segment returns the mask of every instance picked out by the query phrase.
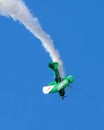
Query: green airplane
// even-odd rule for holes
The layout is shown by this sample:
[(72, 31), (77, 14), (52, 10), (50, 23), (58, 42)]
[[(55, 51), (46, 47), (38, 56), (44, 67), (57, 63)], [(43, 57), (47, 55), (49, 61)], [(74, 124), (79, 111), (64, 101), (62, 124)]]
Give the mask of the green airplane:
[(58, 92), (59, 94), (62, 98), (63, 100), (65, 96), (65, 88), (69, 86), (71, 82), (72, 84), (73, 80), (74, 80), (72, 75), (70, 75), (66, 77), (61, 78), (61, 77), (58, 70), (58, 66), (59, 66), (58, 62), (50, 62), (48, 65), (48, 66), (52, 71), (53, 69), (54, 75), (54, 80), (56, 81), (50, 82), (48, 86), (43, 87), (43, 93), (45, 94), (54, 93)]

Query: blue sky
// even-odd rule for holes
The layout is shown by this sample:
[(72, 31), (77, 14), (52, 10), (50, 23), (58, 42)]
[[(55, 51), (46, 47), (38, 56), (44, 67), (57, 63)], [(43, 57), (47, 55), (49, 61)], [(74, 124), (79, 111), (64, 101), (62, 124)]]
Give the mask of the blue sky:
[(0, 129), (3, 130), (54, 130), (52, 129), (59, 130), (104, 130), (104, 93), (104, 75), (104, 36), (104, 17), (103, 19), (104, 11), (104, 2), (101, 0), (89, 0), (85, 1), (81, 0), (68, 1), (51, 0), (53, 1), (41, 0), (32, 0), (30, 3), (30, 0), (25, 0), (26, 5), (28, 6), (34, 16), (38, 17), (39, 20), (43, 28), (46, 32), (50, 34), (54, 42), (55, 47), (59, 51), (64, 64), (66, 75), (72, 74), (75, 80), (71, 87), (74, 88), (70, 91), (67, 90), (66, 94), (67, 96), (64, 101), (60, 100), (58, 94), (43, 95), (42, 91), (42, 87), (46, 85), (53, 80), (53, 73), (47, 68), (48, 64), (51, 60), (48, 54), (42, 46), (40, 41), (33, 36), (23, 25), (18, 22), (14, 22), (12, 19), (0, 16)]

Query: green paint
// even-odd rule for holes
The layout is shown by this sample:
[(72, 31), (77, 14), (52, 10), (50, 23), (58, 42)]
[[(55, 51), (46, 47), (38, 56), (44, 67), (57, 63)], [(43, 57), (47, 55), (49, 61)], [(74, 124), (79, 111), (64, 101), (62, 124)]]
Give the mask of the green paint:
[(51, 89), (49, 93), (54, 93), (59, 91), (60, 90), (65, 88), (69, 86), (69, 84), (73, 82), (73, 76), (69, 75), (71, 76), (66, 77), (59, 83), (54, 84), (54, 88), (52, 90)]

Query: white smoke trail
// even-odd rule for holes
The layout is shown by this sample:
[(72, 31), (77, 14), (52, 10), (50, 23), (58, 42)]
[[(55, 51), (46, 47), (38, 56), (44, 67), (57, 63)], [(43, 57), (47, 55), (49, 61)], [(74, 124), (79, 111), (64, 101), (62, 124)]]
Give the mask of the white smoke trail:
[(60, 60), (60, 56), (58, 52), (54, 47), (53, 42), (50, 36), (45, 32), (44, 31), (41, 26), (37, 18), (32, 16), (32, 15), (29, 10), (25, 4), (22, 0), (0, 0), (0, 14), (8, 17), (10, 16), (11, 17), (15, 20), (17, 20), (23, 24), (31, 33), (41, 41), (43, 46), (50, 55), (50, 56), (54, 62), (58, 62), (59, 64), (59, 71), (62, 77), (64, 76), (63, 65), (62, 61)]

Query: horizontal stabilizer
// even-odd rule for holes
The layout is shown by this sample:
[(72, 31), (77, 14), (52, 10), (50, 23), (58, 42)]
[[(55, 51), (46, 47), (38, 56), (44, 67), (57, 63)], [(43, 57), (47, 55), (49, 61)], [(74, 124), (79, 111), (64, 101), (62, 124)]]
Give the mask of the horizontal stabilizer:
[(52, 86), (47, 86), (43, 87), (42, 91), (43, 91), (44, 94), (49, 94), (50, 92), (54, 87), (54, 85), (50, 85)]
[(50, 62), (48, 65), (50, 69), (54, 70), (58, 69), (59, 64), (57, 63), (59, 62)]

